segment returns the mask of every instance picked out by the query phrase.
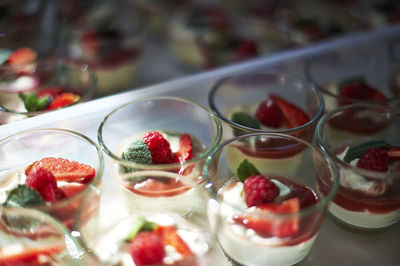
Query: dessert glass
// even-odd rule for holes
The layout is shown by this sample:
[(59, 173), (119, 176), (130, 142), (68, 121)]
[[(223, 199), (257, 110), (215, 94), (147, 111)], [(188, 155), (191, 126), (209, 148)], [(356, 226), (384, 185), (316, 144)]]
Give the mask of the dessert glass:
[(0, 212), (0, 265), (83, 265), (81, 260), (84, 250), (82, 245), (76, 238), (72, 236), (68, 229), (58, 221), (45, 213), (33, 209), (19, 208), (11, 208), (1, 207)]
[[(13, 118), (29, 117), (39, 115), (52, 110), (28, 111), (25, 106), (19, 95), (21, 93), (40, 93), (51, 89), (58, 88), (63, 92), (71, 92), (80, 96), (78, 100), (62, 108), (83, 102), (91, 99), (96, 89), (97, 79), (93, 70), (85, 64), (79, 64), (60, 60), (56, 61), (52, 60), (39, 60), (36, 62), (14, 66), (6, 66), (0, 67), (0, 105), (5, 113), (14, 114)], [(4, 123), (12, 122), (15, 120), (11, 119), (3, 122)]]
[[(390, 83), (389, 87), (391, 92), (395, 95), (400, 95), (400, 38), (394, 38), (389, 44), (390, 67), (391, 71)], [(398, 100), (394, 103), (390, 105), (397, 110), (400, 110), (400, 100)]]
[[(318, 91), (307, 85), (307, 83), (290, 75), (270, 72), (251, 72), (237, 75), (225, 78), (217, 82), (210, 91), (208, 97), (208, 102), (211, 109), (223, 122), (223, 127), (224, 139), (229, 139), (239, 134), (248, 133), (283, 133), (297, 136), (311, 142), (313, 138), (315, 125), (317, 121), (321, 116), (324, 108), (322, 97)], [(293, 128), (264, 128), (258, 129), (245, 126), (234, 122), (231, 118), (232, 113), (239, 111), (253, 110), (262, 101), (270, 94), (275, 94), (289, 101), (296, 99), (294, 103), (306, 113), (309, 118), (309, 122)]]
[[(388, 159), (388, 170), (381, 171), (358, 166), (359, 159), (346, 160), (347, 150), (358, 144), (373, 140), (385, 141), (393, 147), (400, 146), (398, 135), (400, 127), (399, 112), (384, 106), (367, 104), (355, 104), (342, 107), (325, 114), (318, 123), (316, 136), (319, 145), (339, 168), (340, 184), (338, 191), (329, 208), (330, 213), (339, 221), (351, 228), (366, 230), (375, 230), (387, 227), (399, 220), (400, 216), (400, 195), (399, 190), (400, 186), (398, 157)], [(372, 163), (379, 165), (378, 158), (374, 157)]]
[(86, 63), (96, 72), (98, 79), (98, 88), (96, 91), (96, 98), (125, 90), (133, 88), (135, 80), (139, 78), (137, 73), (140, 71), (140, 63), (146, 47), (144, 42), (147, 32), (147, 23), (144, 16), (138, 10), (122, 8), (119, 3), (111, 2), (104, 2), (86, 15), (83, 28), (80, 24), (73, 26), (67, 31), (65, 45), (63, 49), (64, 56), (71, 60), (82, 63)]
[[(204, 168), (205, 187), (218, 204), (209, 205), (209, 211), (218, 214), (221, 220), (217, 236), (220, 246), (227, 256), (234, 261), (246, 265), (292, 265), (302, 260), (309, 252), (317, 236), (326, 213), (327, 208), (336, 191), (338, 184), (337, 170), (321, 149), (296, 137), (282, 134), (270, 133), (254, 133), (241, 136), (225, 141), (207, 158)], [(236, 170), (246, 158), (251, 163), (253, 162), (242, 153), (232, 156), (231, 149), (245, 149), (250, 153), (260, 153), (269, 154), (271, 158), (264, 158), (264, 168), (256, 167), (261, 175), (268, 177), (280, 182), (279, 189), (279, 199), (289, 189), (288, 199), (282, 202), (289, 202), (297, 197), (302, 202), (299, 210), (291, 212), (268, 212), (254, 207), (248, 208), (244, 200), (243, 189), (239, 180), (240, 173)], [(286, 152), (275, 145), (269, 145), (269, 141), (275, 139), (285, 140), (289, 139), (305, 149), (304, 159), (299, 161), (299, 167), (293, 172), (290, 165), (294, 162), (279, 158), (279, 154)], [(258, 223), (265, 229), (269, 228), (268, 232), (259, 231), (250, 224), (256, 225)], [(322, 183), (328, 194), (322, 194), (319, 189)], [(243, 224), (233, 219), (244, 216)], [(285, 229), (292, 227), (293, 231), (284, 233)]]
[[(330, 111), (340, 106), (355, 103), (366, 103), (388, 105), (394, 107), (399, 104), (400, 98), (400, 93), (399, 89), (391, 85), (395, 69), (390, 65), (387, 51), (375, 51), (371, 53), (370, 47), (364, 46), (358, 46), (357, 50), (353, 49), (346, 49), (319, 54), (310, 58), (306, 64), (305, 70), (305, 74), (310, 83), (321, 92), (324, 98), (325, 106), (325, 111)], [(363, 99), (364, 96), (368, 95), (365, 89), (361, 95), (356, 95), (350, 98), (350, 95), (345, 97), (339, 90), (347, 82), (361, 80), (370, 87), (378, 91), (380, 95)], [(355, 96), (359, 97), (356, 100)]]
[[(41, 204), (37, 204), (30, 205), (30, 207), (47, 213), (58, 219), (71, 230), (73, 227), (76, 213), (79, 206), (84, 198), (89, 198), (94, 200), (98, 199), (98, 189), (100, 185), (104, 167), (103, 156), (98, 145), (85, 136), (73, 131), (61, 129), (36, 129), (17, 133), (0, 140), (0, 202), (2, 203), (6, 202), (9, 192), (20, 184), (25, 184), (25, 171), (29, 165), (44, 158), (61, 158), (77, 162), (91, 166), (95, 171), (95, 175), (91, 180), (81, 181), (57, 181), (58, 187), (63, 190), (65, 196), (54, 201)], [(86, 214), (90, 216), (91, 212)]]
[[(120, 176), (121, 165), (136, 171), (146, 170), (169, 171), (175, 172), (180, 169), (188, 169), (183, 175), (189, 175), (197, 179), (201, 180), (201, 171), (204, 160), (208, 155), (219, 143), (222, 135), (220, 122), (209, 110), (198, 104), (182, 98), (162, 96), (156, 97), (139, 99), (123, 105), (109, 113), (102, 122), (99, 127), (98, 134), (98, 140), (100, 145), (103, 150), (112, 160), (111, 170), (113, 176)], [(193, 140), (193, 146), (198, 149), (197, 153), (189, 160), (184, 163), (144, 164), (137, 163), (121, 158), (122, 151), (134, 140), (146, 133), (151, 131), (161, 131), (172, 137), (180, 134), (187, 133), (191, 135)]]

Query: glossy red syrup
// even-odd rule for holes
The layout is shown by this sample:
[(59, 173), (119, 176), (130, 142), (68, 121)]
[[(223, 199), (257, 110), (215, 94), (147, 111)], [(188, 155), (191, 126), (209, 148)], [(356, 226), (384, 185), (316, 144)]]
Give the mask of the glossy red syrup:
[(150, 177), (145, 180), (136, 182), (137, 181), (133, 181), (125, 185), (126, 188), (133, 193), (147, 197), (172, 197), (178, 195), (187, 191), (191, 189), (191, 186), (186, 185), (179, 180), (170, 178)]

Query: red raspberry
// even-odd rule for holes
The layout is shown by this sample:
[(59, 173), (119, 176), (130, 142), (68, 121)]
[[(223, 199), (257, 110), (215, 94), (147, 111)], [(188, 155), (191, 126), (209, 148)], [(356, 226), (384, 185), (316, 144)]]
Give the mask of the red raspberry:
[(148, 147), (150, 151), (153, 163), (156, 164), (170, 163), (171, 162), (173, 158), (169, 143), (159, 132), (153, 131), (154, 132), (149, 132), (144, 135), (142, 139), (146, 144)]
[(145, 265), (162, 263), (164, 257), (165, 257), (166, 253), (164, 248), (162, 239), (157, 233), (153, 231), (154, 232), (141, 232), (134, 238), (130, 244), (129, 250), (132, 257), (136, 265)]
[(388, 171), (388, 155), (386, 151), (380, 148), (372, 148), (361, 155), (359, 160), (357, 163), (357, 167), (362, 168), (368, 170), (375, 171), (384, 172)]
[(37, 190), (45, 201), (52, 201), (56, 199), (57, 197), (57, 191), (58, 191), (56, 179), (54, 175), (49, 171), (43, 168), (38, 167), (31, 170), (25, 181), (26, 185)]
[(271, 181), (265, 177), (261, 175), (257, 175), (255, 176), (251, 176), (246, 179), (244, 183), (245, 199), (246, 203), (248, 207), (257, 206), (264, 203), (269, 203), (273, 201), (279, 194), (279, 188)]
[(255, 116), (260, 122), (266, 126), (275, 128), (279, 128), (282, 124), (284, 121), (284, 117), (282, 112), (278, 105), (271, 99), (270, 98), (260, 103), (256, 111)]

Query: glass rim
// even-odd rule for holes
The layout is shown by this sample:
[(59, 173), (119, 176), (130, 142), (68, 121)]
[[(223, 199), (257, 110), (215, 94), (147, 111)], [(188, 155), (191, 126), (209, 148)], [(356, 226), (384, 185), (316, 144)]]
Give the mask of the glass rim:
[[(208, 95), (208, 102), (211, 109), (217, 116), (219, 118), (235, 128), (243, 130), (248, 132), (255, 133), (290, 133), (302, 130), (307, 128), (317, 122), (319, 118), (323, 115), (325, 104), (322, 96), (320, 92), (312, 87), (308, 85), (306, 81), (296, 77), (287, 74), (276, 72), (253, 72), (243, 73), (226, 77), (219, 80), (212, 86), (210, 91)], [(234, 122), (223, 115), (219, 110), (214, 100), (214, 97), (218, 89), (222, 87), (227, 81), (241, 77), (252, 76), (254, 75), (263, 75), (288, 78), (293, 81), (297, 81), (307, 88), (311, 91), (313, 91), (318, 98), (320, 104), (317, 113), (306, 123), (300, 126), (294, 128), (284, 129), (270, 130), (256, 129), (244, 126)]]
[[(135, 100), (122, 105), (108, 113), (101, 123), (98, 129), (97, 136), (99, 144), (102, 150), (110, 157), (114, 160), (126, 166), (132, 167), (140, 169), (161, 169), (168, 168), (179, 167), (200, 161), (205, 158), (206, 158), (209, 153), (217, 147), (222, 138), (222, 126), (220, 122), (216, 116), (212, 112), (202, 105), (192, 101), (183, 98), (171, 96), (159, 96), (155, 97), (148, 97)], [(190, 105), (194, 105), (207, 113), (215, 124), (217, 131), (216, 136), (208, 148), (204, 151), (199, 154), (195, 157), (189, 160), (182, 164), (180, 163), (158, 164), (142, 164), (136, 163), (123, 159), (116, 155), (109, 149), (104, 141), (102, 132), (104, 127), (106, 124), (108, 119), (115, 113), (127, 106), (138, 103), (148, 101), (158, 101), (160, 100), (165, 100), (176, 101)]]
[[(342, 99), (350, 102), (353, 104), (363, 103), (368, 104), (381, 104), (390, 103), (392, 102), (400, 99), (400, 94), (392, 97), (387, 97), (386, 99), (372, 100), (363, 100), (346, 97), (341, 96), (337, 94), (333, 93), (325, 88), (325, 87), (315, 80), (314, 75), (311, 74), (312, 70), (311, 72), (312, 65), (316, 62), (312, 60), (318, 57), (314, 56), (308, 60), (306, 60), (304, 70), (304, 74), (308, 82), (320, 92), (329, 96), (338, 99), (336, 100)], [(399, 65), (400, 67), (400, 63), (399, 61)], [(370, 56), (372, 55), (367, 55)]]
[[(395, 49), (397, 47), (399, 47), (400, 49), (400, 39), (395, 37), (389, 42), (388, 47), (388, 51), (390, 59), (396, 64), (399, 69), (400, 67), (400, 54), (396, 56)], [(400, 53), (400, 50), (399, 52)]]
[(71, 254), (71, 242), (65, 243), (65, 250), (68, 254), (69, 257), (73, 260), (79, 260), (84, 253), (85, 248), (82, 242), (77, 238), (73, 236), (71, 232), (63, 223), (52, 216), (42, 211), (33, 208), (19, 207), (18, 208), (14, 207), (8, 207), (2, 206), (0, 209), (0, 214), (3, 215), (9, 213), (16, 215), (20, 215), (27, 216), (35, 218), (39, 220), (43, 223), (43, 222), (48, 223), (56, 227), (57, 230), (62, 234), (64, 238), (64, 243), (67, 239), (71, 241), (75, 249), (77, 249), (73, 251), (78, 253), (76, 254)]
[(326, 143), (322, 135), (324, 125), (326, 125), (329, 119), (334, 115), (341, 112), (346, 111), (350, 109), (356, 109), (360, 108), (367, 109), (379, 109), (398, 117), (400, 116), (400, 112), (390, 107), (380, 105), (376, 104), (362, 104), (354, 104), (346, 105), (330, 111), (325, 114), (318, 122), (316, 128), (316, 140), (321, 149), (328, 155), (335, 164), (340, 166), (340, 168), (347, 169), (365, 176), (370, 176), (372, 175), (380, 179), (387, 179), (387, 173), (380, 172), (363, 169), (352, 165), (351, 164), (339, 159), (336, 154), (335, 154), (328, 148)]
[[(77, 137), (85, 142), (90, 145), (95, 149), (97, 156), (99, 164), (98, 168), (94, 177), (88, 185), (81, 191), (75, 195), (72, 196), (65, 199), (58, 200), (50, 205), (43, 204), (33, 205), (28, 207), (44, 211), (49, 210), (53, 208), (58, 208), (64, 206), (68, 206), (70, 202), (78, 199), (83, 198), (93, 190), (97, 190), (102, 178), (104, 170), (104, 159), (101, 150), (97, 144), (92, 140), (86, 136), (80, 133), (71, 130), (58, 128), (40, 128), (38, 129), (33, 129), (21, 131), (17, 133), (11, 135), (0, 140), (0, 145), (7, 141), (11, 140), (15, 137), (27, 135), (31, 133), (42, 132), (56, 133), (60, 134), (69, 135)], [(15, 208), (20, 208), (19, 206)]]
[[(276, 217), (280, 218), (282, 217), (286, 218), (290, 217), (303, 216), (318, 210), (328, 205), (333, 198), (339, 186), (339, 175), (338, 170), (335, 165), (330, 158), (324, 155), (324, 151), (320, 148), (313, 144), (296, 137), (290, 135), (279, 133), (251, 133), (232, 138), (222, 143), (209, 155), (204, 164), (203, 169), (203, 177), (205, 181), (204, 187), (207, 191), (211, 198), (224, 203), (236, 209), (239, 209), (237, 205), (233, 205), (222, 200), (215, 189), (208, 173), (209, 166), (220, 151), (222, 151), (224, 147), (233, 142), (235, 142), (245, 138), (261, 136), (265, 135), (274, 137), (279, 138), (284, 138), (293, 140), (301, 143), (305, 145), (313, 151), (316, 151), (321, 158), (326, 162), (329, 168), (332, 178), (333, 176), (332, 186), (328, 194), (321, 198), (314, 204), (310, 206), (300, 209), (298, 213), (282, 214), (272, 214), (270, 213), (260, 214), (260, 216), (265, 217)], [(315, 193), (318, 191), (314, 191)]]
[[(36, 65), (36, 67), (42, 67), (46, 68), (51, 67), (66, 66), (72, 69), (77, 72), (82, 73), (88, 73), (90, 79), (88, 88), (84, 94), (76, 101), (64, 107), (53, 110), (45, 110), (29, 112), (30, 111), (15, 111), (0, 105), (1, 111), (8, 113), (20, 115), (33, 116), (55, 111), (67, 108), (78, 104), (90, 99), (91, 95), (96, 91), (98, 80), (96, 72), (87, 64), (82, 62), (72, 60), (64, 59), (44, 59), (24, 64), (20, 64), (16, 66), (1, 66), (0, 69), (13, 69), (31, 65)], [(1, 93), (13, 94), (20, 93), (17, 91), (13, 92), (1, 91)], [(24, 92), (34, 91), (34, 89), (41, 85), (36, 85), (33, 89), (27, 90)]]

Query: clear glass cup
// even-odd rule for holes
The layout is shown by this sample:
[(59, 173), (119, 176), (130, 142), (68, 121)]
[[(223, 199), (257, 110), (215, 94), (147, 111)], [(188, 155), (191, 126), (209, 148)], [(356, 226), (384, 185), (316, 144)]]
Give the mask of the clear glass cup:
[[(400, 96), (400, 38), (394, 38), (389, 44), (389, 46), (388, 51), (389, 49), (391, 75), (389, 85), (389, 89), (392, 93), (394, 95)], [(398, 100), (390, 105), (396, 109), (396, 110), (400, 110), (400, 99), (396, 99)]]
[[(339, 168), (340, 172), (340, 185), (338, 191), (329, 208), (330, 213), (340, 222), (350, 228), (365, 230), (375, 230), (387, 227), (399, 220), (400, 216), (400, 181), (399, 177), (400, 169), (399, 165), (400, 159), (399, 155), (394, 152), (400, 145), (398, 134), (400, 127), (399, 112), (384, 106), (367, 104), (355, 104), (341, 107), (325, 114), (318, 123), (316, 136), (318, 144)], [(361, 147), (358, 152), (354, 153), (356, 147)]]
[(305, 68), (305, 74), (310, 83), (322, 93), (324, 99), (326, 112), (330, 111), (338, 107), (354, 103), (364, 103), (388, 105), (394, 107), (399, 105), (400, 97), (400, 93), (399, 89), (391, 85), (393, 79), (394, 69), (391, 65), (387, 50), (386, 49), (371, 51), (370, 47), (366, 45), (361, 45), (354, 48), (342, 49), (319, 54), (312, 57), (307, 61)]
[(75, 25), (69, 22), (66, 26), (67, 30), (64, 42), (62, 46), (62, 56), (71, 60), (82, 63), (86, 63), (96, 72), (98, 79), (98, 85), (95, 93), (96, 97), (101, 97), (133, 88), (136, 81), (140, 80), (140, 74), (144, 53), (146, 49), (147, 23), (145, 15), (138, 10), (121, 5), (120, 1), (99, 3), (95, 8), (89, 9), (84, 17), (84, 21)]
[(84, 249), (79, 240), (72, 236), (69, 230), (62, 224), (58, 221), (45, 213), (33, 209), (19, 208), (12, 208), (0, 207), (0, 265), (86, 265), (82, 259)]
[[(102, 149), (110, 157), (110, 170), (112, 175), (121, 180), (121, 175), (127, 172), (147, 170), (178, 172), (183, 175), (193, 177), (201, 182), (202, 178), (201, 176), (202, 166), (206, 157), (219, 143), (222, 135), (220, 121), (208, 109), (196, 103), (181, 98), (161, 96), (136, 100), (121, 106), (108, 114), (99, 126), (98, 133), (98, 141)], [(137, 163), (127, 158), (121, 159), (122, 155), (133, 142), (141, 139), (144, 134), (153, 131), (160, 132), (170, 144), (171, 152), (176, 152), (178, 140), (182, 134), (190, 134), (192, 141), (193, 152), (187, 161), (155, 164)]]
[[(4, 66), (0, 67), (0, 105), (4, 110), (4, 112), (15, 115), (10, 117), (18, 119), (22, 117), (29, 117), (39, 115), (59, 108), (55, 106), (51, 107), (51, 101), (55, 99), (63, 93), (72, 93), (78, 96), (68, 104), (60, 107), (61, 108), (87, 101), (91, 99), (96, 89), (97, 79), (95, 74), (91, 68), (86, 64), (79, 64), (62, 60), (39, 60), (32, 63), (14, 66)], [(40, 99), (44, 97), (49, 97), (44, 108), (36, 108), (28, 110), (21, 97), (20, 94), (29, 95), (35, 95)], [(14, 122), (13, 118), (4, 122)]]
[[(136, 195), (131, 201), (129, 206), (135, 210), (131, 213), (120, 214), (118, 217), (100, 216), (100, 226), (87, 226), (84, 222), (82, 225), (80, 217), (85, 216), (86, 209), (85, 205), (91, 205), (90, 201), (84, 201), (77, 218), (77, 229), (80, 233), (80, 238), (89, 252), (94, 256), (96, 260), (106, 265), (133, 265), (135, 255), (131, 255), (133, 248), (132, 242), (145, 231), (161, 238), (166, 255), (162, 261), (166, 264), (152, 262), (148, 265), (221, 265), (223, 258), (216, 248), (215, 233), (218, 223), (211, 224), (217, 219), (210, 219), (205, 207), (210, 199), (205, 190), (191, 179), (167, 172), (147, 171), (139, 171), (131, 174), (132, 179), (147, 172), (161, 183), (169, 179), (177, 178), (173, 182), (182, 182), (186, 191), (186, 195), (176, 195), (166, 194), (173, 190), (164, 190), (165, 195), (158, 197), (154, 195), (160, 191), (145, 190), (147, 194)], [(107, 202), (112, 208), (122, 208), (117, 202)], [(139, 253), (144, 254), (149, 247), (145, 247)], [(156, 223), (149, 227), (149, 222)]]
[[(311, 142), (314, 135), (314, 131), (317, 120), (321, 117), (324, 108), (322, 97), (319, 92), (314, 89), (302, 80), (286, 74), (263, 72), (251, 72), (232, 76), (219, 80), (211, 89), (208, 96), (208, 102), (212, 111), (222, 120), (224, 139), (229, 139), (237, 135), (248, 133), (283, 133), (297, 136)], [(286, 118), (282, 125), (274, 128), (261, 125), (258, 129), (254, 126), (241, 124), (233, 119), (234, 114), (242, 112), (254, 118), (259, 105), (271, 95), (277, 96), (292, 104), (296, 105), (308, 118), (308, 122), (294, 119), (291, 125), (287, 127)], [(288, 116), (295, 117), (294, 113)]]
[[(207, 159), (204, 168), (205, 187), (215, 200), (215, 204), (209, 206), (208, 211), (220, 216), (220, 224), (217, 236), (221, 248), (229, 258), (238, 263), (245, 265), (291, 265), (297, 263), (307, 256), (315, 241), (326, 213), (327, 208), (336, 191), (338, 184), (337, 170), (334, 165), (325, 155), (321, 149), (301, 139), (288, 135), (273, 133), (253, 133), (230, 139), (221, 144)], [(278, 188), (278, 193), (274, 192), (274, 198), (264, 199), (257, 203), (246, 200), (256, 191), (249, 184), (253, 178), (262, 193), (271, 193), (266, 187), (261, 188), (262, 180), (269, 179), (269, 183)], [(270, 140), (288, 140), (295, 142), (305, 150), (303, 157), (293, 156), (289, 157), (286, 151), (275, 145), (270, 145)], [(239, 178), (249, 178), (242, 182)], [(258, 171), (253, 171), (251, 166), (255, 167)], [(298, 165), (294, 170), (293, 165)]]
[[(35, 129), (17, 133), (0, 140), (0, 202), (9, 206), (19, 207), (24, 206), (40, 210), (54, 216), (70, 229), (73, 229), (75, 217), (78, 208), (84, 198), (90, 198), (95, 202), (103, 174), (104, 163), (102, 154), (98, 145), (85, 136), (73, 131), (61, 129)], [(44, 196), (40, 191), (40, 186), (32, 184), (32, 189), (38, 191), (42, 197), (42, 201), (37, 200), (37, 196), (34, 197), (29, 193), (35, 200), (24, 203), (18, 193), (25, 193), (26, 189), (11, 193), (15, 189), (22, 187), (28, 187), (25, 180), (36, 168), (44, 168), (55, 176), (57, 185), (55, 192), (55, 198)], [(42, 192), (46, 193), (49, 188), (45, 188)], [(17, 194), (17, 200), (9, 200), (15, 199)]]

